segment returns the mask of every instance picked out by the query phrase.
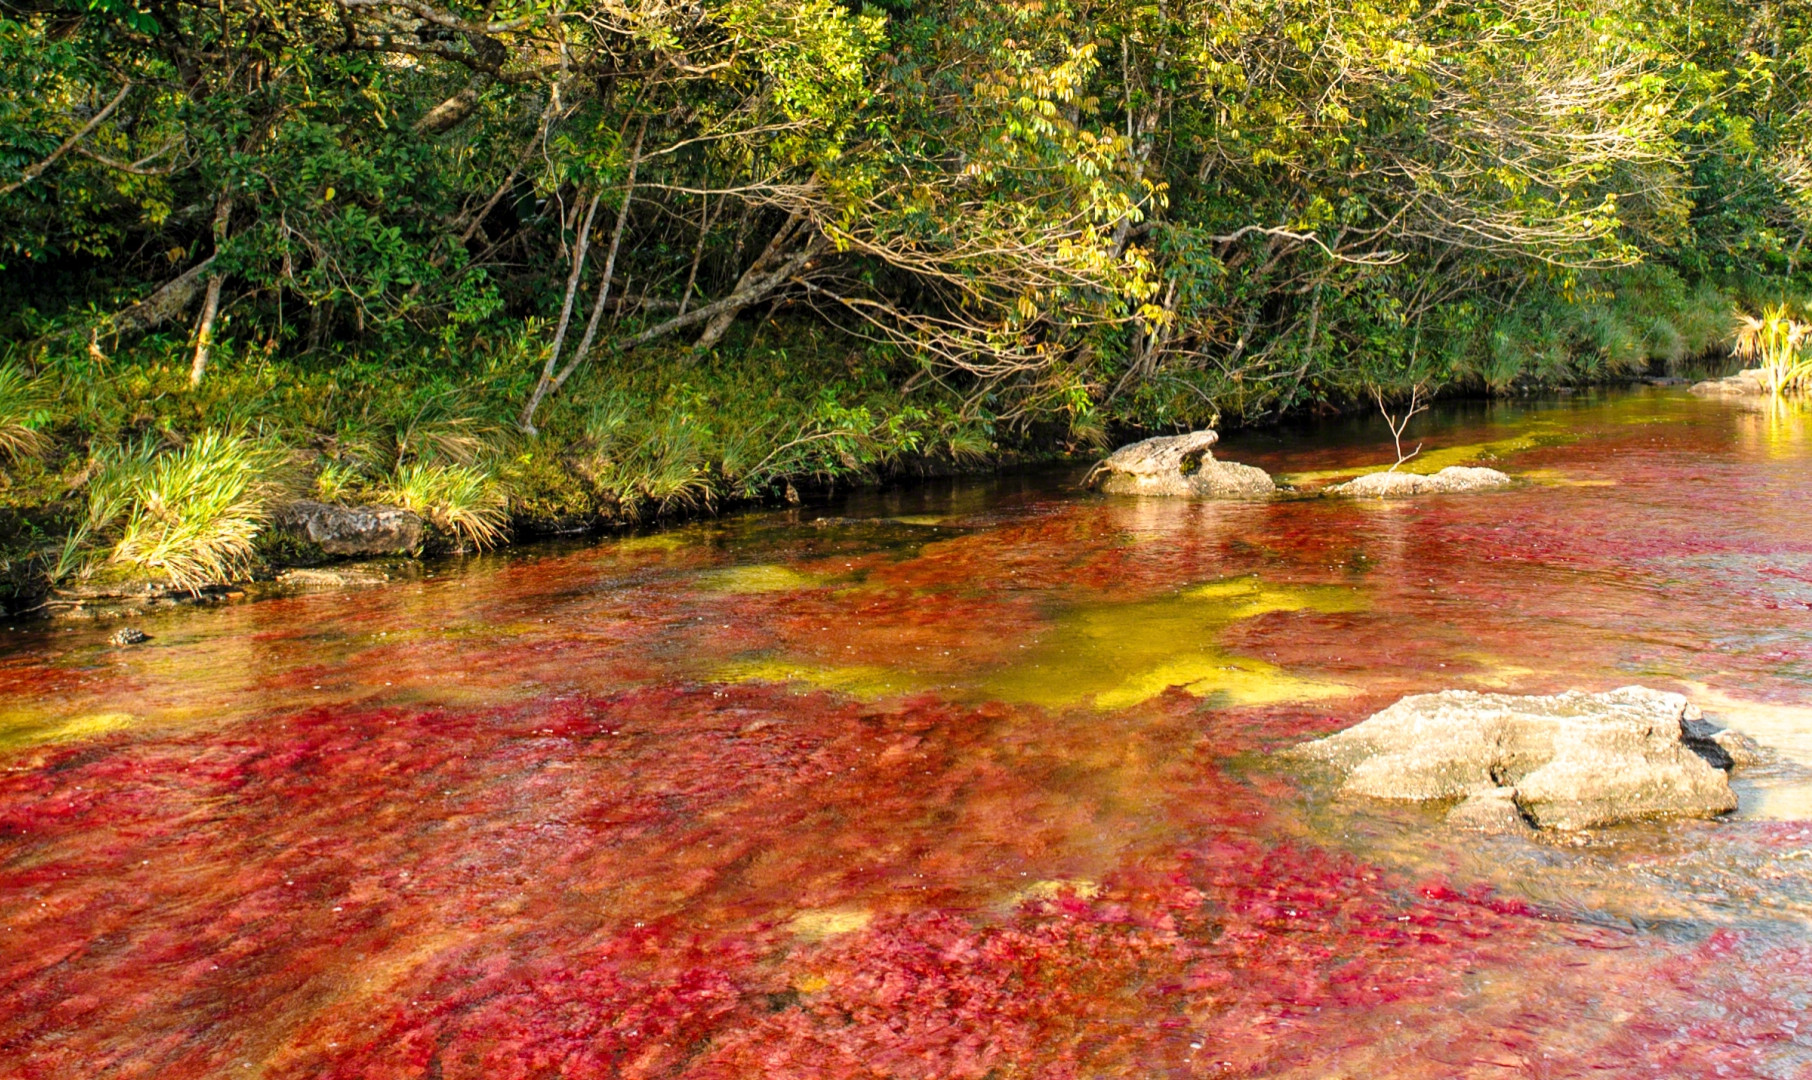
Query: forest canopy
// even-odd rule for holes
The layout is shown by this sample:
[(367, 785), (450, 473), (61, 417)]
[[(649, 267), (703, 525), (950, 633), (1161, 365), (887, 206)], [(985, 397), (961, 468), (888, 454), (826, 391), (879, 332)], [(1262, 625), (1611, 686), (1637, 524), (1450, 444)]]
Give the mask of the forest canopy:
[[(1668, 370), (1726, 349), (1733, 302), (1797, 296), (1812, 213), (1812, 15), (1802, 4), (1399, 0), (955, 0), (858, 4), (819, 0), (502, 0), (466, 5), (420, 0), (7, 0), (0, 4), (0, 320), (12, 382), (51, 379), (68, 408), (20, 423), (74, 438), (86, 458), (137, 433), (285, 422), (364, 484), (459, 444), (408, 437), (431, 426), (527, 439), (550, 424), (598, 461), (670, 466), (681, 498), (704, 472), (750, 491), (861, 467), (893, 451), (974, 456), (1038, 430), (1086, 445), (1113, 428), (1161, 429), (1264, 416), (1430, 383), (1490, 389)], [(385, 453), (354, 452), (384, 429)]]

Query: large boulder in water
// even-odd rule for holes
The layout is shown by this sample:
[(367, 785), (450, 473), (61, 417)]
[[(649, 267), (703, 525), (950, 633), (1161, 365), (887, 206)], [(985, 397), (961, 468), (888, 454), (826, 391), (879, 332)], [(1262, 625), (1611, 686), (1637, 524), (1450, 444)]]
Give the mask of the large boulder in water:
[(1215, 460), (1209, 450), (1218, 440), (1217, 433), (1209, 429), (1183, 435), (1151, 438), (1125, 446), (1097, 464), (1085, 481), (1086, 486), (1111, 494), (1152, 495), (1200, 499), (1265, 497), (1277, 491), (1274, 482), (1263, 470), (1241, 464)]
[(274, 516), (273, 526), (318, 546), (327, 553), (337, 555), (376, 555), (414, 552), (422, 546), (424, 526), (419, 515), (401, 507), (371, 506), (348, 507), (307, 500), (299, 500), (280, 508)]
[(1706, 760), (1731, 761), (1710, 738), (1699, 710), (1682, 695), (1631, 686), (1602, 693), (1569, 692), (1550, 696), (1521, 696), (1453, 690), (1407, 697), (1352, 728), (1293, 748), (1289, 753), (1331, 764), (1344, 774), (1343, 793), (1384, 799), (1418, 801), (1464, 800), (1455, 811), (1455, 821), (1478, 819), (1487, 804), (1510, 800), (1526, 820), (1543, 829), (1580, 829), (1646, 819), (1716, 816), (1738, 805), (1726, 773)]
[(1392, 498), (1437, 493), (1452, 493), (1491, 490), (1513, 484), (1512, 478), (1501, 471), (1480, 467), (1450, 466), (1429, 475), (1392, 471), (1370, 473), (1328, 489), (1329, 493), (1357, 497)]

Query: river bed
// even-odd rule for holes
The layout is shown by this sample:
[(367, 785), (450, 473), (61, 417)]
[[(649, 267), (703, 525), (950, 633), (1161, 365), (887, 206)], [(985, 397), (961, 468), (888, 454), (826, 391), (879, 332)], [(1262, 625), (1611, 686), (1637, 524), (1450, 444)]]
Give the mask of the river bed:
[[(1396, 457), (1381, 421), (1234, 433), (1215, 455), (1263, 467), (1305, 494), (1262, 503), (1193, 503), (1086, 495), (1073, 469), (924, 484), (810, 509), (750, 513), (623, 540), (539, 547), (430, 566), (418, 580), (143, 617), (145, 645), (109, 647), (110, 625), (17, 626), (0, 645), (0, 1075), (28, 1077), (818, 1077), (1812, 1077), (1812, 418), (1656, 388), (1538, 401), (1448, 404), (1412, 426), (1413, 469), (1482, 461), (1520, 481), (1507, 491), (1386, 501), (1315, 497), (1316, 488)], [(1272, 759), (1272, 750), (1352, 725), (1404, 694), (1450, 688), (1539, 693), (1638, 684), (1682, 692), (1765, 747), (1764, 762), (1734, 777), (1742, 805), (1730, 817), (1528, 838), (1457, 833), (1433, 810), (1345, 803)]]

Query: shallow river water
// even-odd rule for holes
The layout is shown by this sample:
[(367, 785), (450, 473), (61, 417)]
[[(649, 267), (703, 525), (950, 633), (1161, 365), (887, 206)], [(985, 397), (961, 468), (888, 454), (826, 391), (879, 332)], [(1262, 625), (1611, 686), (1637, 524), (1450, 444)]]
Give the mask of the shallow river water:
[[(1812, 1076), (1812, 420), (1658, 389), (1539, 402), (1459, 405), (1416, 421), (1420, 468), (1482, 460), (1518, 477), (1513, 490), (1385, 503), (1302, 496), (1260, 504), (1195, 504), (1080, 494), (1077, 469), (932, 484), (802, 511), (756, 513), (613, 542), (541, 548), (429, 567), (418, 580), (144, 617), (148, 644), (109, 648), (110, 625), (19, 626), (0, 636), (0, 1077), (854, 1078)], [(1448, 688), (1544, 692), (1637, 684), (1680, 691), (1765, 746), (1766, 761), (1735, 776), (1742, 807), (1729, 817), (1527, 839), (1450, 832), (1436, 810), (1344, 803), (1270, 753), (1352, 724), (1406, 693)], [(1394, 456), (1381, 423), (1349, 423), (1231, 435), (1216, 454), (1260, 466), (1305, 491)]]

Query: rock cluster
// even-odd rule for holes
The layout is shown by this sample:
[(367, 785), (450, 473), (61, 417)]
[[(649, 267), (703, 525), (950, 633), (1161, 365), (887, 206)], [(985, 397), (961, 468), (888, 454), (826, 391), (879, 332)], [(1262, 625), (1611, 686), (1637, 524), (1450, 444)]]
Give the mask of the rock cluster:
[(1458, 801), (1448, 818), (1456, 824), (1490, 829), (1527, 827), (1576, 830), (1645, 819), (1716, 816), (1738, 805), (1724, 768), (1751, 751), (1751, 743), (1734, 733), (1712, 731), (1696, 708), (1683, 695), (1630, 686), (1602, 693), (1569, 692), (1550, 696), (1521, 696), (1453, 690), (1407, 697), (1348, 730), (1292, 748), (1290, 754), (1331, 764), (1344, 775), (1342, 793), (1391, 800)]
[(1261, 498), (1275, 493), (1276, 485), (1263, 470), (1233, 462), (1216, 460), (1209, 450), (1219, 439), (1213, 430), (1203, 430), (1183, 435), (1151, 438), (1121, 448), (1095, 466), (1085, 481), (1085, 486), (1111, 494), (1149, 495), (1201, 499), (1234, 498)]
[(1723, 378), (1703, 381), (1693, 385), (1689, 390), (1694, 394), (1713, 397), (1742, 397), (1767, 395), (1771, 390), (1765, 373), (1761, 368), (1747, 369)]
[(410, 511), (399, 507), (369, 506), (348, 507), (301, 499), (282, 507), (274, 517), (272, 526), (316, 545), (331, 555), (377, 555), (415, 552), (422, 546), (424, 528), (422, 518)]
[(1480, 467), (1450, 466), (1428, 475), (1394, 471), (1370, 473), (1328, 489), (1328, 493), (1356, 497), (1390, 498), (1436, 493), (1452, 493), (1481, 491), (1504, 487), (1513, 483), (1512, 478), (1497, 470)]

